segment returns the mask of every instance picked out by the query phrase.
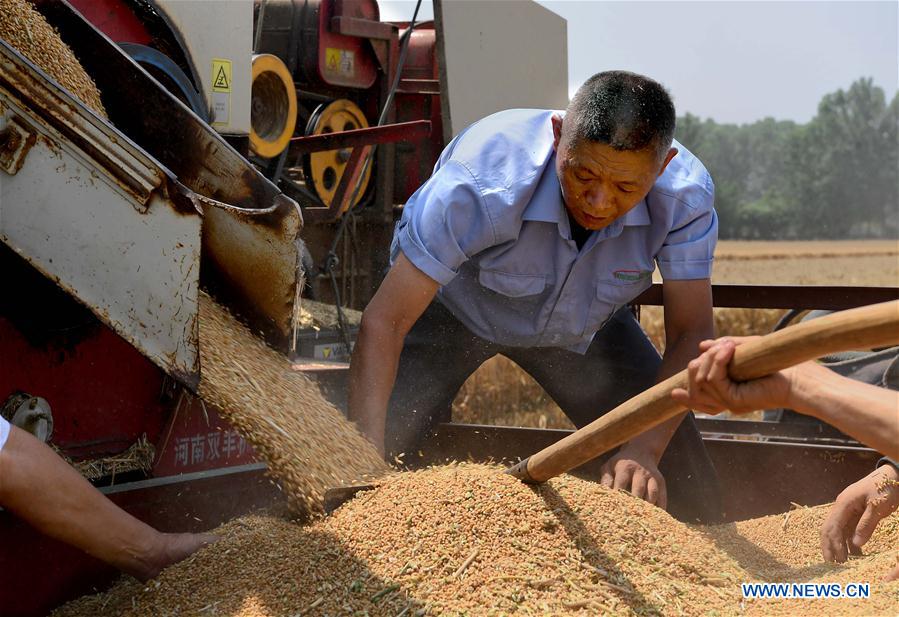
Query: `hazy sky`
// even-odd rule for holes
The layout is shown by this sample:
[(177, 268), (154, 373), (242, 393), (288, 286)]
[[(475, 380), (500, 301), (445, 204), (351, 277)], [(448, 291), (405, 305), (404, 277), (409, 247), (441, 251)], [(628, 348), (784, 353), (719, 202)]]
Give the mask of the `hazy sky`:
[[(805, 122), (813, 116), (822, 95), (850, 85), (857, 77), (872, 77), (891, 99), (899, 86), (899, 2), (892, 0), (874, 2), (848, 1), (741, 2), (726, 0), (711, 2), (658, 1), (540, 0), (541, 4), (567, 19), (570, 93), (595, 72), (616, 68), (643, 73), (663, 82), (673, 94), (679, 115), (688, 112), (722, 122), (748, 123), (768, 116)], [(409, 20), (415, 3), (407, 0), (379, 0), (383, 20)], [(423, 0), (420, 18), (432, 19), (433, 11), (430, 0)], [(513, 11), (515, 0), (506, 0)]]

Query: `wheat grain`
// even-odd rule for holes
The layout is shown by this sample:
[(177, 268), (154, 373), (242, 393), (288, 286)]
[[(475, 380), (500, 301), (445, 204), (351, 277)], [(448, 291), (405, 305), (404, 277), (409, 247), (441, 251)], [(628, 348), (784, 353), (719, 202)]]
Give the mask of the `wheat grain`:
[(286, 358), (266, 345), (207, 295), (200, 294), (200, 332), (201, 378), (199, 393), (206, 402), (215, 405), (223, 416), (253, 445), (259, 455), (268, 463), (269, 473), (278, 479), (288, 496), (291, 507), (298, 513), (321, 512), (323, 492), (330, 487), (357, 483), (387, 471), (387, 467), (374, 448), (342, 414), (323, 396), (315, 383), (303, 375), (292, 370)]
[(0, 0), (0, 37), (36, 65), (88, 107), (103, 117), (107, 117), (98, 88), (83, 68), (69, 47), (63, 42), (58, 33), (27, 0)]
[[(374, 491), (361, 493), (329, 517), (305, 526), (270, 517), (250, 517), (231, 522), (221, 529), (225, 539), (168, 570), (147, 587), (126, 579), (106, 594), (84, 598), (59, 610), (56, 617), (77, 617), (193, 614), (215, 603), (215, 614), (248, 617), (283, 615), (593, 615), (597, 614), (684, 615), (799, 614), (812, 606), (789, 601), (743, 602), (739, 583), (788, 576), (797, 581), (872, 581), (872, 597), (867, 600), (840, 600), (814, 609), (823, 614), (895, 614), (899, 607), (899, 583), (875, 584), (897, 552), (893, 548), (899, 540), (899, 516), (882, 521), (869, 546), (873, 555), (844, 565), (822, 564), (817, 553), (817, 528), (824, 510), (819, 508), (793, 510), (789, 534), (803, 547), (803, 557), (797, 557), (793, 542), (782, 542), (782, 515), (713, 528), (687, 526), (635, 497), (566, 475), (537, 488), (526, 486), (492, 466), (461, 464), (391, 475)], [(785, 564), (785, 569), (766, 570), (773, 561)], [(469, 566), (460, 576), (460, 563)]]

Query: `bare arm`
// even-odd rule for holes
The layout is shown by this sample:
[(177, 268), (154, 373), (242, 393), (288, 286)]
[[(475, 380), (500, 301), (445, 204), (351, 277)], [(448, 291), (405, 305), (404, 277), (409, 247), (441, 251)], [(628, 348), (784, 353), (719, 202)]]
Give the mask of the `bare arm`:
[(899, 460), (899, 392), (882, 388), (844, 377), (820, 365), (808, 363), (786, 371), (791, 383), (788, 400), (784, 406), (826, 422), (895, 460)]
[[(666, 338), (666, 347), (656, 382), (662, 381), (684, 369), (698, 353), (698, 346), (700, 342), (713, 336), (714, 328), (712, 309), (711, 283), (709, 279), (670, 281), (664, 284), (664, 314)], [(684, 417), (683, 413), (667, 421), (633, 439), (630, 443), (651, 453), (658, 463), (675, 431)]]
[(703, 355), (689, 363), (689, 386), (687, 390), (676, 390), (671, 394), (675, 400), (713, 414), (728, 409), (738, 414), (768, 407), (787, 407), (804, 414), (819, 418), (892, 458), (899, 458), (899, 392), (877, 387), (844, 377), (814, 362), (807, 362), (764, 378), (741, 383), (731, 381), (727, 374), (727, 366), (732, 359), (735, 347), (741, 343), (742, 339), (723, 338), (716, 341), (705, 341), (700, 345)]
[(439, 284), (420, 271), (401, 253), (364, 312), (351, 361), (349, 391), (349, 417), (383, 454), (387, 406), (395, 382), (398, 364), (405, 336), (430, 303), (438, 290)]
[[(733, 357), (735, 348), (745, 340), (740, 338), (724, 338), (701, 342), (702, 355), (688, 363), (688, 388), (672, 390), (672, 399), (706, 412), (717, 413), (726, 410), (742, 413), (768, 407), (786, 407), (819, 418), (894, 459), (899, 458), (899, 393), (846, 378), (814, 362), (807, 362), (763, 378), (744, 382), (734, 382), (728, 378), (727, 367)], [(845, 561), (850, 553), (860, 553), (861, 547), (870, 537), (877, 523), (899, 507), (899, 489), (894, 482), (899, 476), (893, 466), (885, 465), (840, 492), (820, 531), (822, 553), (826, 560)], [(899, 577), (899, 566), (889, 573), (886, 580)]]
[[(664, 308), (666, 335), (666, 349), (656, 380), (661, 381), (683, 369), (696, 353), (699, 341), (707, 338), (713, 331), (711, 304), (711, 288), (709, 279), (666, 282), (664, 288)], [(664, 479), (658, 471), (657, 465), (671, 438), (684, 416), (679, 415), (636, 437), (622, 446), (618, 453), (603, 465), (602, 482), (606, 486), (628, 490), (635, 495), (663, 508), (667, 507), (667, 491)]]
[(6, 444), (0, 451), (0, 506), (7, 508), (44, 534), (72, 545), (144, 581), (154, 577), (165, 567), (183, 559), (206, 544), (216, 541), (219, 537), (208, 534), (163, 534), (117, 507), (46, 445), (25, 431), (13, 426)]

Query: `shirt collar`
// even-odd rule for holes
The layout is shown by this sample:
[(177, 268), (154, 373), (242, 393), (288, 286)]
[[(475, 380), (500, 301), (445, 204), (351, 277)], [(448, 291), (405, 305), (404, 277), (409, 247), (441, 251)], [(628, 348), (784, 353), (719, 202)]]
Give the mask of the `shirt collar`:
[(624, 226), (634, 226), (647, 225), (651, 224), (648, 208), (645, 198), (620, 219)]
[(556, 156), (554, 152), (548, 159), (536, 188), (522, 215), (523, 220), (553, 223), (557, 225), (560, 235), (567, 239), (571, 238), (570, 225), (565, 205), (562, 198), (560, 183), (555, 168)]

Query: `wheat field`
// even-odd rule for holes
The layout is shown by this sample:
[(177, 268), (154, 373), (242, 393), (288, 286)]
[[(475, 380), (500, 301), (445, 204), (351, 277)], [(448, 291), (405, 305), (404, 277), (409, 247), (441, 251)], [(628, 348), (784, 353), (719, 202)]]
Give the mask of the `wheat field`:
[[(738, 241), (719, 241), (712, 280), (714, 284), (862, 286), (899, 286), (899, 241), (891, 240), (863, 241), (760, 242)], [(574, 428), (562, 412), (530, 376), (505, 357), (498, 356), (486, 362), (467, 381), (454, 402), (452, 419), (457, 422), (550, 428)], [(770, 332), (783, 314), (782, 310), (756, 309), (714, 309), (716, 336), (763, 334)], [(641, 307), (641, 324), (656, 347), (663, 352), (664, 344), (663, 314), (661, 307)], [(661, 281), (656, 271), (655, 281)]]

